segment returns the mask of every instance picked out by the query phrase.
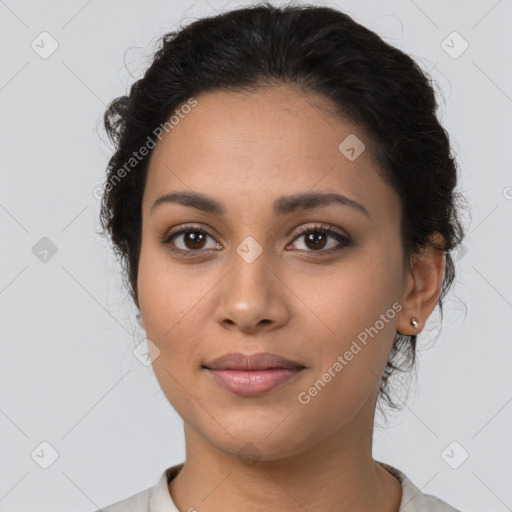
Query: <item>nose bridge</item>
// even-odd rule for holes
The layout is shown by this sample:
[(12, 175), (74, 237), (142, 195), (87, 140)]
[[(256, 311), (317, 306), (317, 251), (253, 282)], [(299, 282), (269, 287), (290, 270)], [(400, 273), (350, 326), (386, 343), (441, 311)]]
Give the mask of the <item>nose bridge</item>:
[(232, 267), (222, 289), (222, 296), (217, 313), (219, 322), (237, 324), (242, 330), (251, 330), (256, 328), (260, 322), (264, 324), (269, 323), (274, 326), (283, 322), (287, 316), (287, 308), (279, 291), (280, 281), (269, 267), (275, 267), (271, 262), (271, 255), (269, 250), (265, 251), (263, 247), (256, 239), (249, 235), (245, 237), (235, 249), (232, 256)]
[(265, 293), (269, 282), (268, 270), (270, 252), (266, 249), (252, 236), (248, 234), (238, 245), (233, 256), (234, 273), (233, 278), (233, 285), (239, 287), (242, 293), (248, 292), (254, 297), (261, 293)]

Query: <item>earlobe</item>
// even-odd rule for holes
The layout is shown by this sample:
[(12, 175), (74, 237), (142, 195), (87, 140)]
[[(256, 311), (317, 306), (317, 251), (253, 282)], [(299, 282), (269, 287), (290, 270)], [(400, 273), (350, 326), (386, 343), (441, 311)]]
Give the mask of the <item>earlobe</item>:
[(412, 335), (416, 334), (422, 330), (420, 329), (419, 328), (420, 324), (418, 320), (414, 317), (411, 317), (410, 320), (410, 324), (417, 332), (410, 333), (406, 333), (402, 332), (400, 329), (397, 329), (397, 333), (404, 335)]
[(414, 335), (420, 332), (438, 302), (445, 270), (444, 239), (440, 233), (434, 232), (429, 238), (430, 243), (420, 249), (414, 256), (404, 293), (404, 297), (401, 303), (402, 309), (397, 321), (397, 332), (406, 335)]

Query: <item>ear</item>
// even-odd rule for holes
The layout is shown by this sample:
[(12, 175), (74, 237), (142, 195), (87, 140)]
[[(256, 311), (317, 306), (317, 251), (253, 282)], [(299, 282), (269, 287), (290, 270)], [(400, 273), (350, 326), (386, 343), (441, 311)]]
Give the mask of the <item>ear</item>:
[[(401, 299), (402, 309), (399, 313), (397, 321), (397, 331), (405, 335), (414, 335), (419, 333), (423, 328), (428, 318), (434, 309), (438, 301), (445, 269), (444, 237), (438, 232), (433, 232), (429, 237), (430, 242), (411, 257), (411, 269), (408, 268), (403, 292)], [(413, 317), (419, 322), (418, 327), (411, 326), (411, 321)], [(432, 244), (439, 248), (433, 247)]]

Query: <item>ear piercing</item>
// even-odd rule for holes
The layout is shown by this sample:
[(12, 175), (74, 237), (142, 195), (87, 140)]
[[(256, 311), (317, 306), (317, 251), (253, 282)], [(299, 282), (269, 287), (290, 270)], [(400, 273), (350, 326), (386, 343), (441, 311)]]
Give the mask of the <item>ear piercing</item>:
[[(419, 323), (417, 319), (414, 317), (413, 316), (410, 320), (410, 325), (414, 327), (416, 330), (419, 326)], [(404, 334), (397, 330), (396, 332), (401, 335), (405, 335)]]

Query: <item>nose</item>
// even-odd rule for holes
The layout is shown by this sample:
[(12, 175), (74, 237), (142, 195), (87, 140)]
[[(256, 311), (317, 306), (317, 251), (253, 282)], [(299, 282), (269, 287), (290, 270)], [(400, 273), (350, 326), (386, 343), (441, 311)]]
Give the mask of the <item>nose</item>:
[(290, 315), (290, 311), (288, 303), (290, 292), (279, 274), (278, 265), (272, 265), (277, 268), (271, 268), (269, 260), (263, 252), (255, 260), (245, 259), (237, 254), (233, 262), (233, 266), (221, 283), (216, 292), (220, 294), (216, 314), (218, 322), (226, 329), (237, 329), (245, 333), (256, 333), (260, 331), (269, 331), (281, 327), (287, 323)]

